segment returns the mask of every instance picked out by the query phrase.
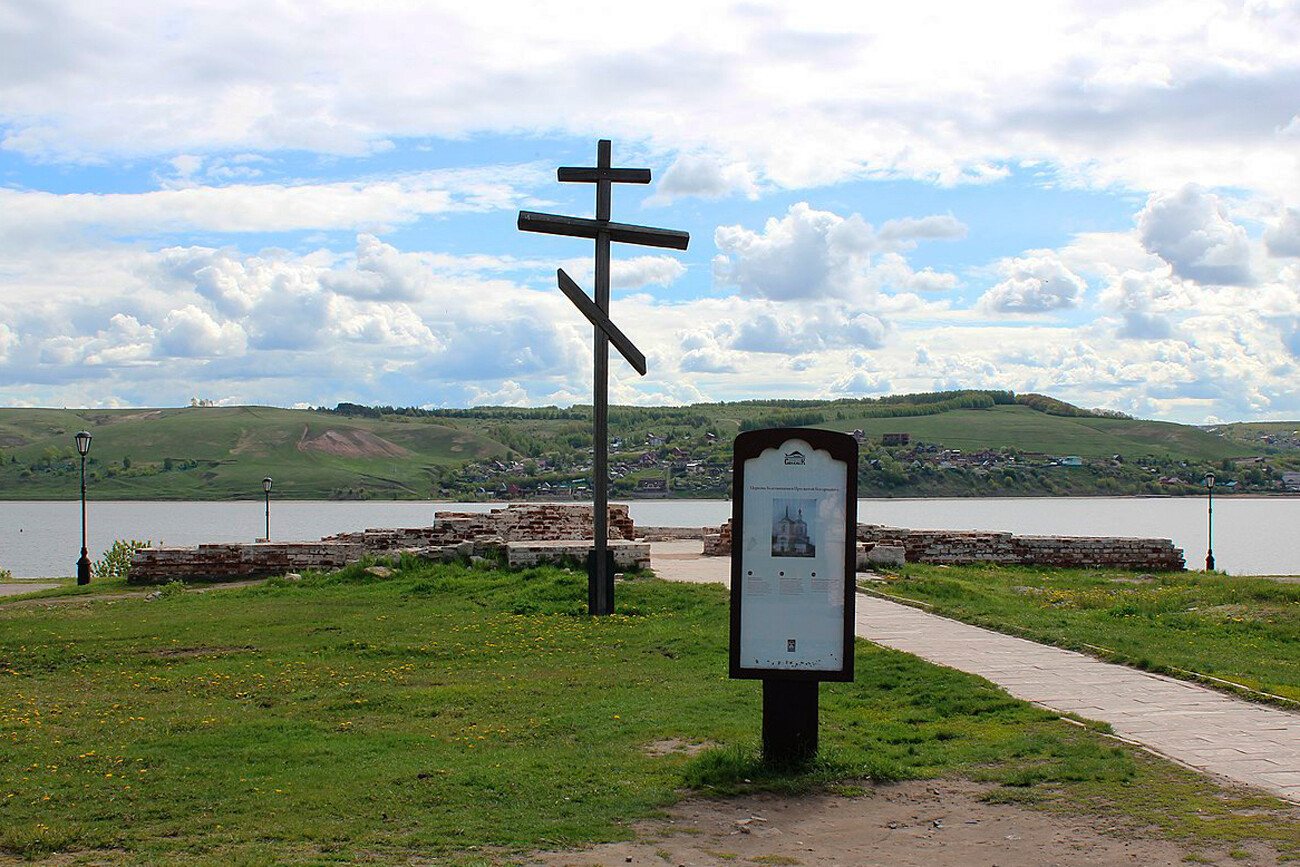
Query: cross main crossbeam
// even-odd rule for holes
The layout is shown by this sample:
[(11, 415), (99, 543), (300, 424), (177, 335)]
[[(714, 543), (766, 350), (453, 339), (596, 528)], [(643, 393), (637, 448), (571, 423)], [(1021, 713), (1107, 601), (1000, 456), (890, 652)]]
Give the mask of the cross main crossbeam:
[(522, 231), (596, 239), (601, 232), (608, 233), (609, 241), (682, 250), (688, 249), (689, 233), (681, 231), (582, 218), (525, 211), (521, 211), (518, 218), (518, 228)]

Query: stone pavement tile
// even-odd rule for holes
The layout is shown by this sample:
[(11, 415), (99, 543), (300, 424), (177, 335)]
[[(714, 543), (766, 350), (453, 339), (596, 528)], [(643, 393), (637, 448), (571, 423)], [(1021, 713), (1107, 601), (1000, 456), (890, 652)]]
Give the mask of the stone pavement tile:
[(1283, 765), (1261, 758), (1244, 760), (1229, 760), (1222, 763), (1222, 767), (1231, 767), (1234, 771), (1244, 774), (1254, 774), (1267, 777), (1271, 773), (1286, 773)]

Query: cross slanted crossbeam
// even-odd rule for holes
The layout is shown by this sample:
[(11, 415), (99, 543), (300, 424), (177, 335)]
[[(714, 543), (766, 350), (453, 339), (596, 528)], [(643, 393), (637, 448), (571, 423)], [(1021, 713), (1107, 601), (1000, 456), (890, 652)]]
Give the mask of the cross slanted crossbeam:
[(589, 298), (562, 269), (557, 271), (557, 285), (594, 326), (593, 448), (593, 517), (594, 547), (589, 564), (589, 610), (594, 614), (613, 614), (613, 570), (608, 547), (608, 345), (611, 341), (640, 376), (646, 373), (645, 357), (612, 321), (610, 315), (610, 246), (612, 242), (685, 250), (690, 242), (688, 232), (611, 222), (613, 183), (649, 184), (652, 175), (649, 169), (611, 167), (611, 141), (599, 140), (596, 167), (560, 167), (557, 172), (557, 181), (594, 183), (596, 187), (595, 219), (521, 211), (517, 219), (520, 231), (593, 239), (595, 243), (595, 299)]

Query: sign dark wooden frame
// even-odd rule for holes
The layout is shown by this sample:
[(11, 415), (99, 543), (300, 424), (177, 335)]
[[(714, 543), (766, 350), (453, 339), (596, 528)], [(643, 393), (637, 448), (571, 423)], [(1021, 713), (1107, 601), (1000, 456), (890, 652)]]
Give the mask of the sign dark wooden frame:
[[(854, 677), (854, 657), (856, 581), (858, 444), (851, 435), (827, 430), (802, 428), (774, 428), (741, 433), (734, 442), (732, 501), (732, 547), (729, 672), (731, 678), (794, 681), (852, 681)], [(742, 542), (744, 538), (745, 462), (760, 456), (766, 449), (778, 449), (790, 439), (801, 439), (814, 449), (829, 453), (832, 459), (846, 463), (844, 574), (843, 668), (839, 670), (794, 670), (748, 667), (740, 663), (741, 621), (745, 568)]]

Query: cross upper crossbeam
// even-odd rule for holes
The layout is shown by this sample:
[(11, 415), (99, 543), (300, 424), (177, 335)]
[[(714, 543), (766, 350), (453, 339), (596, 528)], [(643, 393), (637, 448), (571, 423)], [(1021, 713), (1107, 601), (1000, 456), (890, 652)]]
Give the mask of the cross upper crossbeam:
[(612, 193), (612, 183), (633, 183), (644, 184), (650, 182), (651, 174), (648, 169), (611, 168), (612, 144), (610, 140), (598, 140), (598, 158), (596, 167), (562, 167), (558, 169), (557, 177), (560, 182), (591, 182), (596, 184), (596, 219), (606, 221), (611, 218)]
[(560, 182), (596, 182), (605, 181), (619, 183), (649, 184), (651, 180), (651, 170), (635, 168), (583, 167), (560, 167), (557, 171), (557, 177)]
[(518, 218), (518, 228), (523, 231), (596, 239), (600, 232), (608, 232), (610, 241), (683, 250), (689, 247), (689, 233), (682, 231), (611, 222), (607, 220), (598, 220), (526, 211), (520, 211)]

